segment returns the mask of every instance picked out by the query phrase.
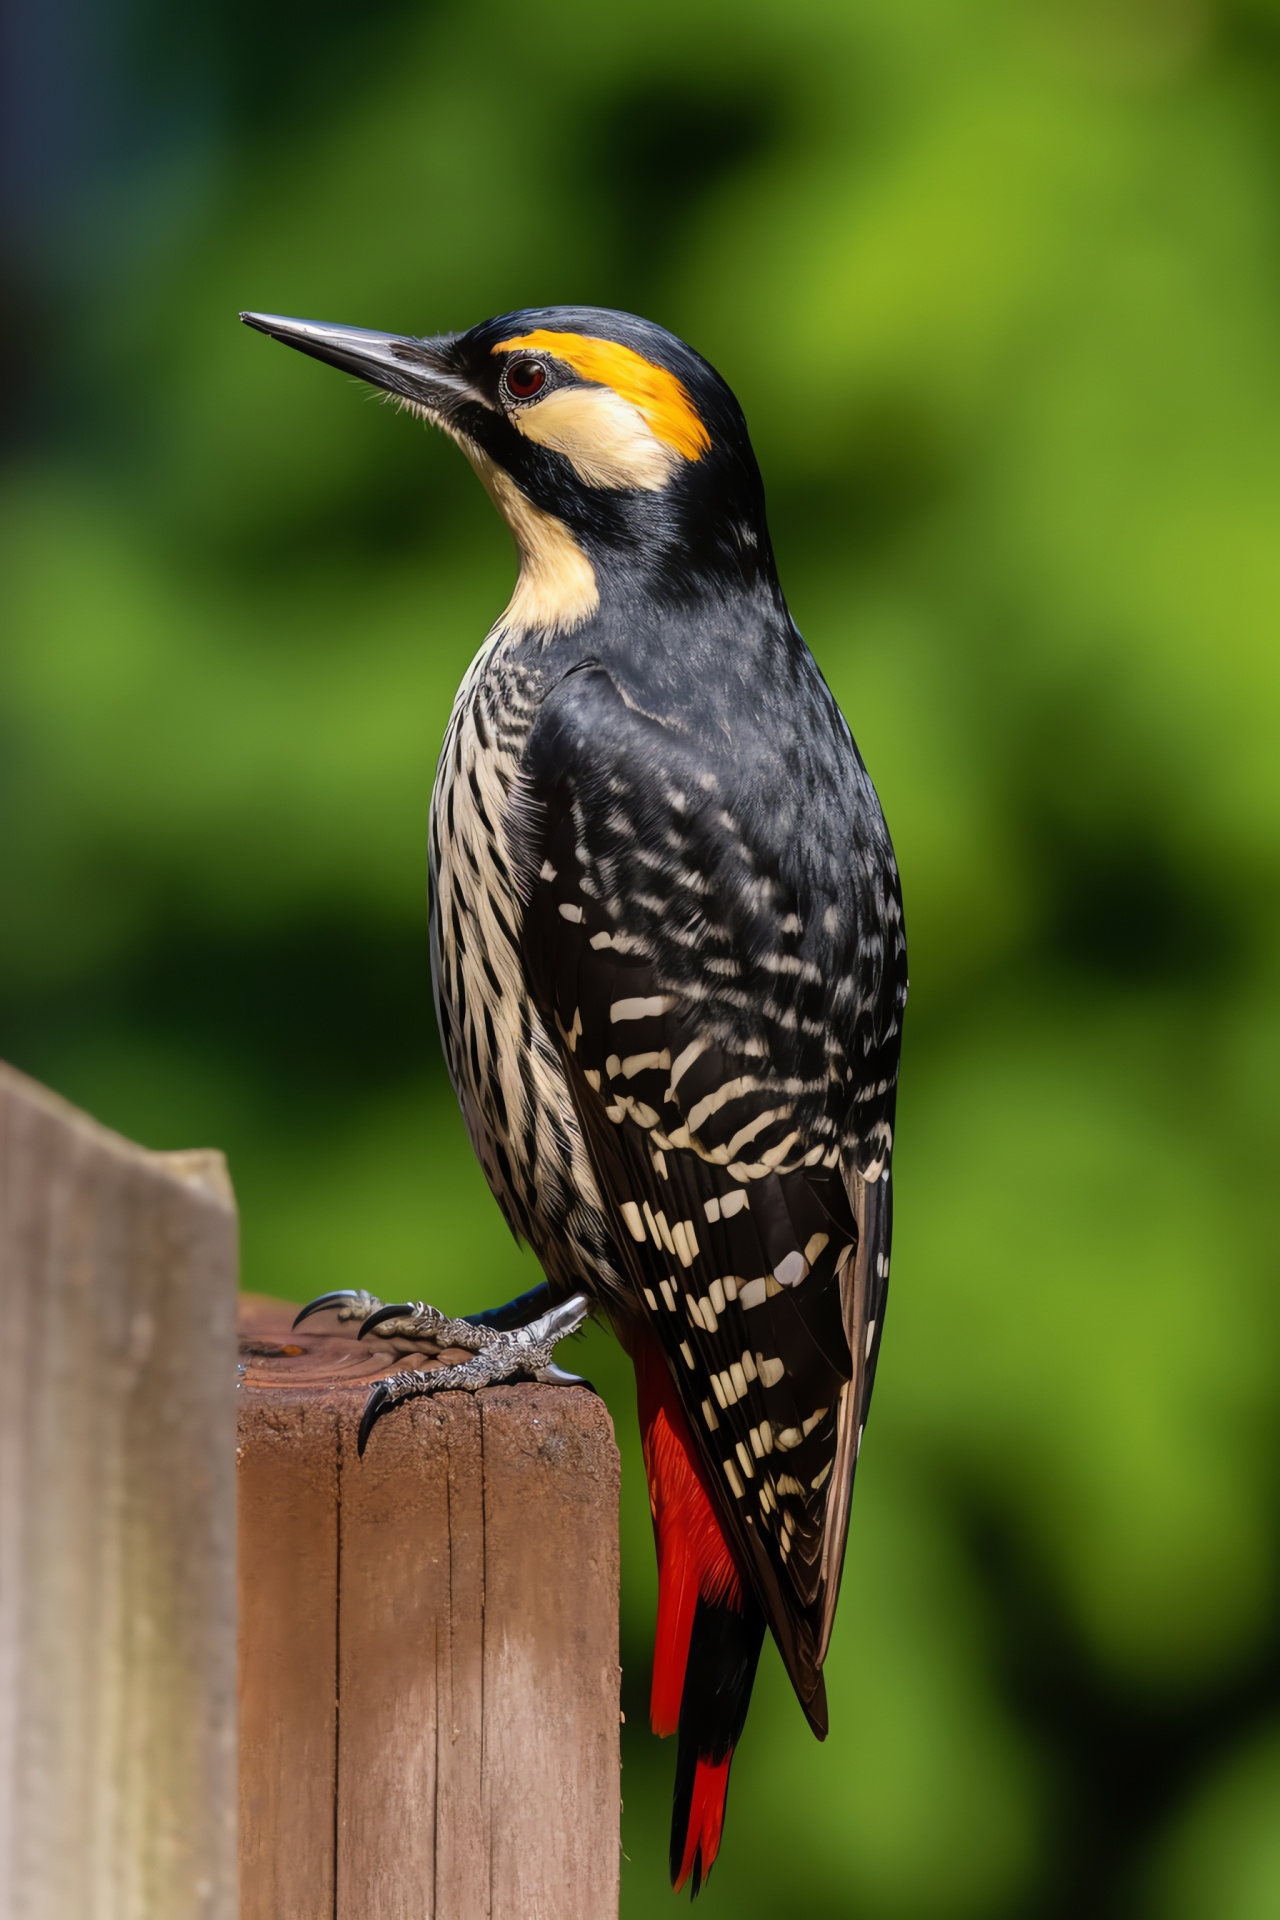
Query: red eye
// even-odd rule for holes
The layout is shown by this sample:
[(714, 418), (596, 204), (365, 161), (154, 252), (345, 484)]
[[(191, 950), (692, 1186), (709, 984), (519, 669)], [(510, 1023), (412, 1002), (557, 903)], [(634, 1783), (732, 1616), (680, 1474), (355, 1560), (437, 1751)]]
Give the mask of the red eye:
[(509, 364), (506, 370), (505, 380), (508, 391), (516, 399), (529, 399), (540, 391), (546, 380), (546, 369), (540, 362), (530, 359), (518, 359)]

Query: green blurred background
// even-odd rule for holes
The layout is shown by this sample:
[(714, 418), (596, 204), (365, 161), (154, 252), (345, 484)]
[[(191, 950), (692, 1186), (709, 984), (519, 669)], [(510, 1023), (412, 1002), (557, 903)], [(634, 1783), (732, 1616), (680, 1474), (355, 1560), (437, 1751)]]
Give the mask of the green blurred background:
[[(1277, 1629), (1277, 1147), (1280, 1143), (1280, 7), (1275, 0), (815, 0), (733, 5), (290, 0), (12, 0), (2, 49), (4, 474), (0, 496), (0, 1049), (111, 1124), (156, 1147), (225, 1146), (242, 1204), (245, 1284), (298, 1298), (345, 1283), (467, 1310), (534, 1282), (482, 1185), (442, 1071), (428, 1001), (425, 818), (453, 688), (512, 584), (509, 540), (457, 453), (350, 382), (237, 326), (239, 306), (424, 333), (544, 301), (633, 307), (689, 338), (737, 389), (763, 466), (784, 585), (878, 781), (901, 859), (914, 964), (900, 1115), (894, 1295), (830, 1666), (832, 1738), (813, 1743), (770, 1652), (733, 1778), (726, 1846), (701, 1911), (752, 1920), (1280, 1916), (1280, 1633)], [(626, 1365), (598, 1333), (582, 1358), (613, 1406), (624, 1456), (624, 1915), (668, 1913), (664, 1860), (673, 1752), (646, 1731), (653, 1560)]]

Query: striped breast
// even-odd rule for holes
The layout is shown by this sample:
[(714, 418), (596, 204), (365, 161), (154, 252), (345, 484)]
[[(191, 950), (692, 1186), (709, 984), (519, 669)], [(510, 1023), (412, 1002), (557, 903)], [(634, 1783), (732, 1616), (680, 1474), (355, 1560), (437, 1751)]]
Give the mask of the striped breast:
[(528, 646), (500, 631), (487, 640), (460, 686), (446, 733), (431, 803), (430, 836), (432, 978), (438, 1022), (446, 1062), (474, 1151), (512, 1230), (531, 1245), (553, 1285), (607, 1292), (623, 1286), (613, 1241), (556, 1042), (530, 994), (520, 947), (525, 903), (512, 827), (521, 756), (543, 695), (542, 675)]

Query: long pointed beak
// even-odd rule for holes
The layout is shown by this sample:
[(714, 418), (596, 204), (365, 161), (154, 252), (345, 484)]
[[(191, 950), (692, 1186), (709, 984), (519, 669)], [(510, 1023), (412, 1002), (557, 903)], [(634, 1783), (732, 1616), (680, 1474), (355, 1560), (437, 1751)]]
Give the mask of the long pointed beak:
[(241, 312), (240, 321), (282, 343), (360, 377), (435, 414), (446, 414), (461, 403), (489, 404), (455, 369), (450, 354), (457, 336), (446, 335), (431, 339), (418, 339), (340, 325), (253, 312)]

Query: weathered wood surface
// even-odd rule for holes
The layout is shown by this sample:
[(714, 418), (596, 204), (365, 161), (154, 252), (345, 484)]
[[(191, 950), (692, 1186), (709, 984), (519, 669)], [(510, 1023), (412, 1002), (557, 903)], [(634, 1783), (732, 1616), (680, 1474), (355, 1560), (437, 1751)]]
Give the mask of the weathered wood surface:
[(359, 1347), (326, 1316), (290, 1335), (282, 1304), (251, 1300), (243, 1327), (246, 1379), (240, 1405), (241, 1803), (241, 1920), (614, 1920), (619, 1892), (618, 1458), (605, 1406), (587, 1391), (525, 1385), (413, 1401), (378, 1422), (362, 1462), (354, 1444), (369, 1378), (396, 1363), (376, 1341)]
[(235, 1583), (236, 1219), (224, 1163), (217, 1153), (155, 1154), (131, 1145), (15, 1071), (0, 1065), (0, 1915), (5, 1920), (234, 1920), (236, 1901)]

